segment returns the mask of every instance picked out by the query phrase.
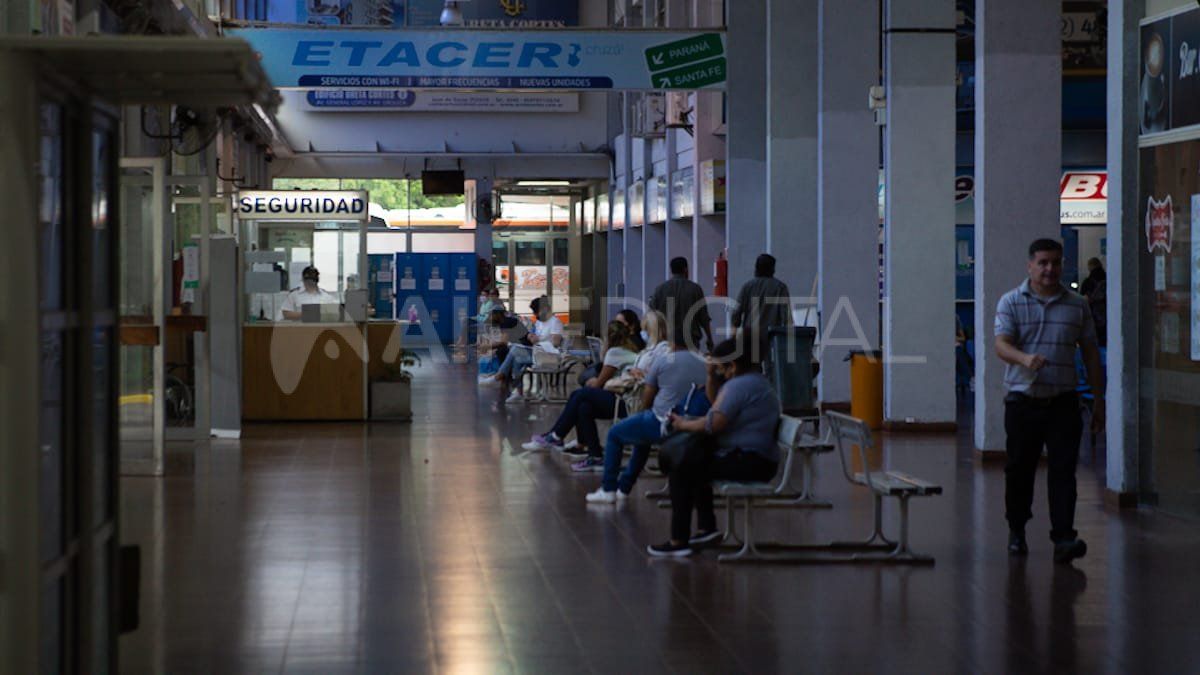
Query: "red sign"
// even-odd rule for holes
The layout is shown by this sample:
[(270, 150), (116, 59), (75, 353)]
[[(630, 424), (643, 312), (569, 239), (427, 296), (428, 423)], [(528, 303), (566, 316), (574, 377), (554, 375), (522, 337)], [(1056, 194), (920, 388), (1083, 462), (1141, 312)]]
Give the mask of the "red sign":
[(1107, 172), (1068, 172), (1063, 175), (1060, 186), (1060, 196), (1062, 200), (1098, 200), (1107, 199)]
[(1154, 253), (1156, 249), (1161, 249), (1166, 252), (1170, 253), (1174, 226), (1174, 217), (1171, 195), (1167, 195), (1163, 201), (1156, 201), (1153, 196), (1149, 197), (1145, 225), (1149, 252)]

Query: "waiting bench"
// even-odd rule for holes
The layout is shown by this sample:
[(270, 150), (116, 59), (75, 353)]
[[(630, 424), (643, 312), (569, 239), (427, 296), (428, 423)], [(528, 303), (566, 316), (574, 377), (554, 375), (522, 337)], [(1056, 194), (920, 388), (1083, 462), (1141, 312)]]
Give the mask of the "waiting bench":
[[(942, 494), (942, 487), (900, 471), (870, 468), (869, 455), (874, 446), (872, 431), (865, 422), (843, 414), (832, 412), (825, 415), (846, 479), (853, 484), (871, 489), (874, 501), (874, 520), (872, 535), (867, 540), (820, 544), (782, 545), (755, 541), (753, 510), (755, 498), (767, 497), (790, 480), (791, 465), (807, 419), (784, 416), (781, 420), (777, 441), (783, 454), (783, 469), (771, 483), (742, 483), (723, 481), (714, 484), (714, 493), (726, 497), (729, 518), (726, 539), (737, 539), (733, 526), (733, 510), (735, 502), (742, 502), (745, 509), (740, 551), (719, 556), (720, 562), (767, 561), (809, 563), (879, 562), (886, 563), (931, 564), (935, 561), (931, 556), (916, 554), (909, 548), (909, 498)], [(884, 498), (896, 498), (900, 505), (900, 534), (896, 542), (883, 534), (882, 507)], [(851, 448), (857, 448), (857, 456), (863, 468), (862, 472), (851, 472), (850, 465)], [(762, 553), (759, 546), (789, 553)]]

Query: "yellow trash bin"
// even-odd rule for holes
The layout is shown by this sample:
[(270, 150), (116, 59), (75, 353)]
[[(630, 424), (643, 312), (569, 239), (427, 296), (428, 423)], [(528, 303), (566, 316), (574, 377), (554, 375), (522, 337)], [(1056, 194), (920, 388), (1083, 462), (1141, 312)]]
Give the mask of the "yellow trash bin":
[(850, 361), (851, 389), (851, 415), (864, 421), (874, 430), (881, 429), (883, 421), (883, 382), (882, 351), (868, 351), (854, 350), (846, 358)]

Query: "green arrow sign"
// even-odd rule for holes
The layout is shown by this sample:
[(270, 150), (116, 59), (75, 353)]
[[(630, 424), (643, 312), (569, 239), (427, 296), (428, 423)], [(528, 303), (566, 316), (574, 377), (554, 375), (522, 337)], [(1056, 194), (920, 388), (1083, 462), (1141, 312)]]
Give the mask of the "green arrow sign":
[(690, 38), (648, 48), (645, 53), (649, 70), (655, 72), (723, 55), (723, 46), (720, 34), (709, 33)]
[(725, 82), (726, 78), (726, 59), (722, 57), (651, 75), (652, 86), (657, 89), (696, 89)]

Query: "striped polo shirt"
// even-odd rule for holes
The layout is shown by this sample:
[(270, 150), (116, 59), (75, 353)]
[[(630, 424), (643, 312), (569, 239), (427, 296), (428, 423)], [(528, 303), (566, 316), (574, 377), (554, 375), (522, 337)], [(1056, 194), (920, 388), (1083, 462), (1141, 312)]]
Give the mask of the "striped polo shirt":
[(1017, 348), (1026, 353), (1042, 355), (1047, 361), (1042, 369), (1035, 372), (1023, 366), (1007, 364), (1005, 375), (1005, 385), (1008, 391), (1022, 393), (1032, 397), (1045, 398), (1076, 390), (1077, 384), (1075, 356), (1078, 343), (1097, 341), (1096, 331), (1086, 298), (1064, 287), (1060, 287), (1060, 293), (1050, 298), (1042, 298), (1032, 292), (1028, 279), (1017, 288), (1005, 294), (998, 302), (994, 327), (996, 336), (1010, 336)]

